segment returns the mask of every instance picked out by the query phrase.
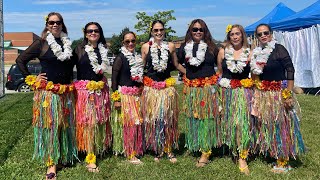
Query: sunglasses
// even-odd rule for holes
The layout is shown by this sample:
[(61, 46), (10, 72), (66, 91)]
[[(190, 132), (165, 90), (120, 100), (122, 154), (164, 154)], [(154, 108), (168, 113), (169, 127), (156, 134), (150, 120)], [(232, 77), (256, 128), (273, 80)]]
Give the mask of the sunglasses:
[(204, 32), (203, 28), (192, 28), (192, 32), (196, 32), (201, 31), (199, 32)]
[(258, 37), (262, 37), (264, 35), (268, 36), (269, 34), (270, 36), (270, 31), (266, 31), (258, 33), (257, 34)]
[(90, 29), (86, 30), (86, 33), (91, 34), (94, 32), (96, 33), (100, 33), (99, 29)]
[(153, 29), (152, 31), (155, 33), (160, 31), (161, 32), (165, 31), (164, 30), (163, 28), (161, 29)]
[(130, 40), (125, 40), (124, 43), (125, 45), (129, 45), (130, 43), (135, 44), (136, 42), (136, 40), (134, 39)]
[(62, 24), (62, 22), (60, 21), (48, 21), (47, 24), (52, 25), (57, 24), (58, 26)]

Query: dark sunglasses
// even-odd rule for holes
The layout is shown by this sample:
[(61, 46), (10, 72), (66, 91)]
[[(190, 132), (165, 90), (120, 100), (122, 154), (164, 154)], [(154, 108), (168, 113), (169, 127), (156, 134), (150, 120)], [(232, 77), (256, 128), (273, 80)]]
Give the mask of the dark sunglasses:
[(268, 36), (269, 34), (270, 36), (270, 31), (266, 31), (258, 33), (257, 34), (258, 37), (262, 37), (264, 35)]
[(96, 33), (100, 33), (99, 29), (90, 29), (86, 30), (86, 33), (91, 34), (94, 32)]
[(136, 42), (136, 40), (134, 39), (130, 40), (125, 40), (124, 43), (125, 45), (129, 45), (131, 43), (135, 44)]
[(203, 28), (192, 28), (192, 32), (196, 32), (201, 31), (199, 32), (204, 32)]
[(48, 21), (47, 23), (50, 25), (55, 25), (53, 24), (61, 25), (63, 23), (60, 21)]
[(162, 32), (164, 31), (163, 27), (162, 29), (153, 29), (152, 31), (155, 33), (159, 31)]

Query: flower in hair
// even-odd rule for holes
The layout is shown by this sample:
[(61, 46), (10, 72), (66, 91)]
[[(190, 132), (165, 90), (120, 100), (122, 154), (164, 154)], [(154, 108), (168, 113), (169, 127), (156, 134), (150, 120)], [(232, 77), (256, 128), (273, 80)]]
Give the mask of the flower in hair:
[(48, 21), (48, 15), (44, 16), (45, 23), (46, 22)]
[(226, 33), (229, 33), (231, 31), (232, 27), (232, 25), (230, 24), (228, 25), (227, 25), (226, 29)]
[(149, 31), (151, 31), (152, 27), (152, 22), (150, 22), (149, 27)]

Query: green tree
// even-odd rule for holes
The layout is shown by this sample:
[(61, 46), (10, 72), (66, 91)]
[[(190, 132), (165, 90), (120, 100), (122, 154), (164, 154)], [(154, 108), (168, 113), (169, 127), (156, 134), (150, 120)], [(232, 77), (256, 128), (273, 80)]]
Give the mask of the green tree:
[(125, 32), (130, 31), (128, 27), (126, 27), (118, 34), (120, 35), (113, 34), (110, 40), (110, 44), (109, 51), (114, 55), (118, 55), (120, 53), (120, 49), (122, 45), (122, 37)]
[(83, 38), (81, 38), (77, 40), (73, 40), (72, 43), (71, 48), (74, 49), (77, 45), (83, 41)]
[(168, 26), (168, 22), (172, 20), (176, 20), (176, 18), (172, 15), (174, 12), (174, 10), (170, 10), (168, 11), (159, 11), (153, 15), (151, 16), (147, 15), (146, 12), (137, 12), (136, 17), (138, 21), (138, 22), (134, 27), (137, 31), (138, 32), (143, 32), (141, 33), (143, 34), (139, 35), (139, 39), (141, 42), (145, 42), (148, 41), (149, 34), (150, 30), (150, 26), (153, 21), (156, 20), (161, 20), (165, 25), (167, 40), (169, 41), (177, 39), (177, 37), (172, 35), (170, 35), (175, 33), (177, 32), (173, 30), (171, 26)]

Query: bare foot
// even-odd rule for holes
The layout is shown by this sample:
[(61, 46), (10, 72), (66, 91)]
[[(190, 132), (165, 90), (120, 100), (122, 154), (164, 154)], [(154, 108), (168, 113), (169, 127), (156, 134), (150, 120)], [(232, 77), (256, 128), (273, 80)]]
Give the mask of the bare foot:
[(172, 163), (176, 163), (177, 161), (177, 159), (173, 153), (168, 153), (168, 155), (167, 155), (170, 162)]
[(246, 175), (249, 175), (250, 173), (250, 171), (249, 171), (247, 163), (245, 159), (241, 159), (241, 158), (238, 160), (239, 164), (239, 168), (240, 172)]
[(204, 167), (205, 166), (210, 162), (207, 155), (202, 154), (200, 158), (196, 164), (196, 167)]
[(54, 166), (49, 166), (47, 170), (46, 179), (47, 180), (56, 180), (56, 165), (52, 165)]
[(129, 160), (129, 163), (136, 165), (144, 164), (143, 163), (141, 160), (134, 156), (134, 157)]
[(93, 164), (89, 164), (85, 167), (87, 168), (89, 172), (94, 172), (95, 173), (99, 172), (99, 169), (96, 164), (92, 163)]

